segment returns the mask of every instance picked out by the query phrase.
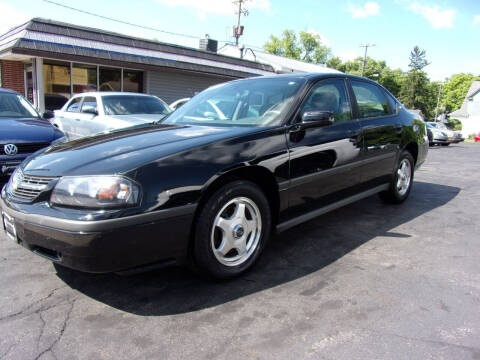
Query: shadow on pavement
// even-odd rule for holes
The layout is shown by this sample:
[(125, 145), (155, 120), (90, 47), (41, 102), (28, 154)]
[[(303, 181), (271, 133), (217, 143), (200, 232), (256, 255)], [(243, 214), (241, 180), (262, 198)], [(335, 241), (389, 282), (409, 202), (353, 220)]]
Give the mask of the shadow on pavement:
[(83, 273), (56, 266), (57, 274), (65, 283), (92, 298), (115, 308), (142, 316), (155, 316), (185, 313), (211, 307), (301, 278), (324, 268), (363, 244), (378, 236), (389, 237), (388, 241), (402, 241), (410, 235), (397, 233), (393, 229), (451, 201), (460, 192), (460, 188), (424, 182), (415, 182), (410, 198), (403, 205), (389, 205), (383, 203), (375, 196), (332, 212), (298, 226), (272, 238), (256, 266), (249, 272), (243, 276), (228, 282), (209, 282), (198, 277), (187, 269), (175, 267), (127, 277), (110, 274), (95, 275)]

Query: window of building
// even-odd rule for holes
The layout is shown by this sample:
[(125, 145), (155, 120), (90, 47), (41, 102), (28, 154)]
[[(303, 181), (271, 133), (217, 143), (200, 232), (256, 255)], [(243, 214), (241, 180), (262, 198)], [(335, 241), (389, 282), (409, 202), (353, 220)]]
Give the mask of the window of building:
[[(122, 69), (118, 68), (98, 67), (97, 65), (74, 63), (45, 59), (43, 65), (45, 109), (50, 110), (56, 110), (62, 108), (65, 103), (75, 94), (92, 91), (120, 91), (131, 92), (143, 92), (144, 82), (144, 71), (124, 70), (122, 79)], [(30, 82), (29, 74), (27, 72), (27, 82)], [(30, 96), (27, 88), (27, 95)]]
[(139, 71), (125, 70), (123, 72), (123, 91), (128, 92), (136, 92), (141, 93), (143, 90), (143, 72)]
[(55, 110), (61, 108), (71, 96), (70, 75), (70, 64), (57, 62), (45, 62), (43, 66), (44, 85), (45, 107), (48, 110)]
[(121, 91), (121, 69), (103, 68), (101, 67), (99, 70), (99, 91)]
[(93, 65), (79, 64), (73, 64), (72, 69), (73, 92), (74, 94), (93, 91), (97, 91), (97, 67)]
[(377, 86), (373, 84), (361, 81), (351, 81), (352, 88), (355, 95), (358, 107), (359, 113), (359, 118), (366, 118), (384, 116), (389, 114), (389, 107), (387, 103), (387, 100), (382, 90)]

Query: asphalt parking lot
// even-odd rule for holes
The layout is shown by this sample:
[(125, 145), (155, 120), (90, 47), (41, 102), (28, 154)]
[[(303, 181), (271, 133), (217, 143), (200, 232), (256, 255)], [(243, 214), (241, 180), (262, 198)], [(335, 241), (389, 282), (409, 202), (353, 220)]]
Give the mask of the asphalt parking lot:
[(257, 266), (245, 276), (230, 282), (209, 283), (180, 268), (173, 268), (127, 277), (115, 275), (90, 275), (55, 267), (49, 262), (6, 240), (0, 231), (0, 359), (354, 359), (480, 359), (480, 191), (480, 147), (472, 143), (431, 148), (427, 162), (417, 173), (411, 197), (401, 206), (385, 205), (375, 196), (320, 217), (273, 238)]

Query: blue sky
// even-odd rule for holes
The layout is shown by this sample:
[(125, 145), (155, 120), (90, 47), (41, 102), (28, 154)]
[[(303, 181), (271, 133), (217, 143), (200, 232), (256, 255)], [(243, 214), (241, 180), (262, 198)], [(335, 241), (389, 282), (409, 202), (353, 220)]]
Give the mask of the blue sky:
[[(385, 60), (390, 67), (407, 70), (410, 50), (416, 45), (426, 50), (431, 65), (425, 68), (432, 80), (441, 80), (455, 73), (468, 71), (480, 76), (480, 0), (392, 0), (388, 1), (340, 0), (248, 0), (249, 15), (241, 20), (246, 29), (240, 43), (261, 48), (271, 33), (279, 36), (286, 27), (297, 31), (305, 30), (319, 33), (335, 55), (345, 59), (352, 59), (363, 54), (360, 44), (369, 42), (377, 45), (369, 50), (369, 56), (379, 60)], [(230, 0), (101, 0), (53, 0), (65, 5), (134, 23), (169, 31), (201, 37), (205, 34), (220, 41), (230, 41), (228, 28), (236, 23)], [(198, 46), (198, 40), (151, 31), (112, 22), (63, 8), (41, 0), (20, 1), (0, 0), (0, 33), (33, 17), (43, 17), (147, 38), (194, 47)]]

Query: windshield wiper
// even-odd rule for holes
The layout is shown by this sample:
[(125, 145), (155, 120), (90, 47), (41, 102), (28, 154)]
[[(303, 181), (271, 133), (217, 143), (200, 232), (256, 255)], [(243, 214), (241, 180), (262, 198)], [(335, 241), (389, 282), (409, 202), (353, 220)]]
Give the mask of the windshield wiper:
[(173, 112), (173, 111), (165, 115), (159, 119), (152, 122), (152, 124), (158, 124), (163, 121), (170, 116)]

